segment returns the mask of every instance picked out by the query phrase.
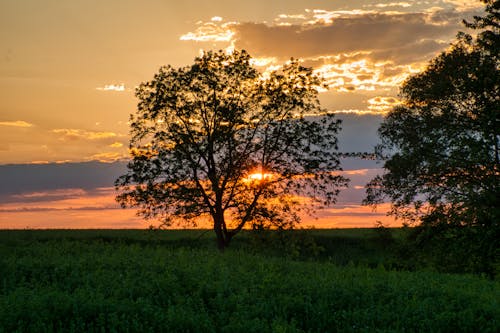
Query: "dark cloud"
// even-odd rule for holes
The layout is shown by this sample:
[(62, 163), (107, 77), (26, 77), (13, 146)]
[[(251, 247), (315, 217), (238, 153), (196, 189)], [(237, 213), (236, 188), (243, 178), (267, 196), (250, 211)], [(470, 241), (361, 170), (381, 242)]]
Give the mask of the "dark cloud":
[[(46, 164), (36, 165), (38, 164), (0, 165), (0, 198), (0, 202), (5, 201), (7, 197), (11, 197), (14, 195), (27, 194), (35, 192), (63, 189), (80, 189), (84, 191), (97, 190), (103, 187), (113, 187), (115, 179), (126, 171), (126, 162), (105, 163), (93, 162), (85, 162), (83, 163)], [(27, 196), (26, 200), (30, 200)]]
[[(419, 61), (426, 61), (431, 58), (437, 53), (445, 49), (450, 44), (447, 42), (439, 41), (437, 40), (426, 39), (422, 40), (418, 40), (411, 43), (404, 44), (396, 47), (373, 51), (369, 57), (375, 61), (391, 61), (397, 64), (407, 64)], [(401, 68), (393, 68), (391, 69), (398, 73), (386, 73), (391, 76), (402, 73)], [(386, 66), (388, 70), (391, 70), (390, 66)]]
[[(273, 26), (262, 23), (244, 23), (234, 26), (237, 41), (236, 46), (247, 50), (256, 56), (277, 56), (282, 58), (297, 57), (315, 57), (348, 52), (398, 49), (426, 39), (448, 39), (454, 35), (460, 26), (460, 21), (455, 12), (443, 12), (438, 15), (430, 13), (401, 13), (393, 14), (371, 13), (335, 18), (331, 24)], [(413, 50), (418, 53), (420, 49)]]
[(118, 205), (111, 206), (97, 206), (75, 207), (56, 208), (50, 207), (30, 207), (10, 208), (4, 209), (0, 208), (0, 213), (10, 213), (43, 212), (56, 212), (79, 211), (95, 211), (108, 210), (123, 209)]
[(46, 190), (30, 192), (23, 192), (19, 194), (15, 194), (9, 195), (5, 198), (4, 202), (16, 202), (31, 203), (50, 202), (69, 199), (72, 199), (90, 195), (92, 194), (90, 192), (82, 189), (64, 188), (62, 189), (50, 190)]

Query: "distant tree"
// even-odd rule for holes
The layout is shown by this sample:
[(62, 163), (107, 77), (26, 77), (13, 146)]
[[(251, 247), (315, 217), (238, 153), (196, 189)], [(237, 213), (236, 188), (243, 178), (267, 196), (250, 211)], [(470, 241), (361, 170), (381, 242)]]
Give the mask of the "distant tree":
[(432, 237), (438, 233), (452, 239), (459, 234), (472, 241), (460, 245), (466, 251), (476, 248), (481, 265), (489, 265), (498, 252), (500, 213), (500, 166), (499, 162), (500, 128), (499, 23), (499, 1), (486, 1), (487, 17), (475, 17), (474, 23), (466, 23), (470, 28), (485, 29), (474, 38), (462, 32), (450, 49), (442, 53), (430, 62), (424, 71), (409, 78), (401, 87), (402, 104), (394, 108), (387, 116), (378, 131), (383, 142), (376, 149), (379, 155), (387, 158), (384, 166), (386, 173), (373, 179), (368, 185), (366, 203), (375, 205), (387, 199), (392, 202), (392, 214), (410, 223), (414, 223), (430, 230), (428, 236)]
[(321, 108), (317, 97), (322, 81), (307, 68), (292, 60), (277, 71), (264, 75), (251, 66), (251, 57), (244, 51), (228, 54), (220, 52), (207, 52), (195, 59), (194, 64), (183, 68), (162, 67), (152, 80), (141, 84), (135, 92), (139, 101), (137, 113), (131, 116), (131, 148), (132, 159), (128, 165), (128, 172), (117, 180), (116, 184), (121, 193), (116, 197), (122, 206), (140, 207), (139, 213), (147, 218), (160, 218), (165, 226), (174, 223), (196, 223), (197, 219), (208, 216), (215, 232), (219, 249), (225, 249), (235, 235), (246, 226), (257, 228), (289, 228), (299, 221), (299, 210), (313, 211), (315, 207), (333, 204), (341, 186), (345, 186), (347, 180), (335, 173), (339, 168), (336, 135), (340, 129), (340, 122)]

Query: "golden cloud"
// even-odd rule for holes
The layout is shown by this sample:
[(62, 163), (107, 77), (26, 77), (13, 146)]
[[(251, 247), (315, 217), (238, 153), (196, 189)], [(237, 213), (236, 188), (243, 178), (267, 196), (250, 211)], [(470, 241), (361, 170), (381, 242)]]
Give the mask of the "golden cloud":
[(91, 156), (86, 160), (93, 161), (97, 161), (105, 163), (109, 163), (117, 161), (128, 157), (128, 155), (123, 153), (106, 152), (95, 154)]
[(396, 7), (400, 7), (407, 8), (412, 6), (413, 5), (407, 2), (393, 2), (391, 3), (381, 3), (370, 5), (365, 5), (368, 7), (372, 6), (378, 8)]
[(215, 15), (210, 22), (199, 22), (199, 27), (193, 32), (189, 32), (181, 36), (179, 40), (186, 41), (209, 42), (231, 42), (233, 39), (235, 33), (232, 27), (238, 23), (232, 22), (222, 23), (222, 18)]
[(258, 57), (250, 59), (250, 64), (257, 67), (261, 67), (270, 66), (277, 63), (278, 61), (279, 60), (275, 57)]
[(120, 142), (115, 142), (111, 144), (110, 143), (109, 147), (114, 148), (119, 148), (123, 146), (124, 145)]
[(78, 129), (53, 129), (52, 133), (59, 135), (59, 140), (64, 141), (87, 140), (99, 140), (113, 138), (119, 136), (113, 132), (97, 132), (89, 131)]
[[(445, 47), (456, 31), (457, 24), (451, 24), (451, 19), (456, 13), (449, 14), (423, 13), (383, 12), (368, 10), (331, 11), (320, 9), (307, 9), (303, 14), (280, 14), (271, 24), (263, 23), (239, 23), (233, 22), (223, 23), (221, 18), (217, 17), (208, 22), (198, 22), (198, 29), (183, 35), (179, 39), (201, 42), (227, 42), (229, 51), (235, 47), (247, 50), (255, 56), (254, 66), (264, 67), (264, 76), (291, 55), (301, 58), (307, 65), (311, 64), (315, 71), (326, 79), (330, 89), (340, 92), (390, 90), (394, 89), (402, 83), (408, 75)], [(396, 2), (387, 4), (391, 6), (408, 7), (406, 2)]]
[(34, 125), (25, 121), (17, 120), (19, 121), (4, 121), (0, 122), (0, 126), (19, 127), (31, 127)]
[(126, 90), (124, 82), (120, 84), (111, 84), (105, 85), (102, 87), (97, 87), (96, 90), (105, 91), (113, 91), (122, 92)]
[(305, 18), (306, 20), (305, 24), (308, 25), (326, 24), (327, 25), (333, 23), (334, 19), (339, 19), (337, 18), (356, 16), (360, 15), (373, 14), (377, 12), (373, 11), (370, 11), (358, 9), (350, 10), (341, 10), (331, 11), (320, 9), (315, 9), (311, 10), (306, 8), (306, 13), (308, 13), (309, 18)]
[(400, 99), (393, 97), (389, 97), (377, 96), (372, 98), (367, 101), (369, 110), (379, 113), (384, 113), (388, 112), (395, 106), (401, 103)]
[[(340, 113), (371, 114), (385, 113), (396, 104), (390, 95), (396, 95), (398, 87), (411, 75), (422, 70), (429, 60), (448, 47), (458, 30), (462, 28), (461, 19), (478, 13), (477, 9), (482, 7), (481, 1), (451, 0), (439, 0), (434, 3), (427, 4), (397, 1), (378, 1), (350, 10), (331, 10), (315, 8), (307, 9), (301, 12), (281, 13), (269, 22), (225, 22), (222, 18), (217, 16), (206, 22), (199, 21), (195, 30), (181, 36), (180, 40), (202, 42), (219, 42), (224, 44), (217, 47), (224, 48), (227, 44), (229, 52), (233, 48), (244, 49), (255, 57), (251, 64), (261, 69), (264, 78), (292, 56), (299, 59), (305, 66), (314, 68), (315, 73), (324, 78), (329, 88), (319, 92), (330, 92), (321, 96), (331, 102), (328, 108)], [(344, 103), (347, 94), (356, 98), (356, 102)], [(334, 100), (337, 96), (341, 102)]]
[(390, 90), (400, 85), (413, 70), (407, 66), (398, 66), (390, 61), (375, 61), (369, 58), (370, 52), (357, 52), (350, 55), (348, 54), (313, 59), (309, 61), (315, 68), (314, 72), (323, 78), (330, 89), (341, 92), (361, 91)]

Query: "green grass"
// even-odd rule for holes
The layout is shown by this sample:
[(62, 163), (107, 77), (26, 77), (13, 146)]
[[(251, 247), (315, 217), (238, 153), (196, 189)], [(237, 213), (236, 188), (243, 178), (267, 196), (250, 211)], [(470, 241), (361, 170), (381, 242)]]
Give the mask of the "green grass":
[[(124, 230), (44, 231), (28, 230), (23, 231), (0, 231), (0, 332), (314, 332), (497, 332), (500, 328), (500, 287), (498, 281), (471, 275), (445, 274), (429, 271), (398, 271), (386, 269), (391, 259), (388, 248), (374, 238), (373, 230), (311, 230), (317, 244), (309, 243), (308, 238), (297, 232), (285, 240), (277, 236), (256, 238), (246, 233), (227, 251), (220, 254), (216, 249), (212, 234), (199, 231), (153, 231)], [(322, 247), (322, 251), (315, 251), (314, 246)]]

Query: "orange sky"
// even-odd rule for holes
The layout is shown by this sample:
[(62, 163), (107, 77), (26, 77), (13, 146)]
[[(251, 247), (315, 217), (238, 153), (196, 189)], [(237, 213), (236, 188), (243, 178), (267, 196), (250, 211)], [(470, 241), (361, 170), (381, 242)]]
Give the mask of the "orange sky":
[[(152, 225), (157, 225), (158, 221), (148, 221), (136, 216), (134, 209), (121, 209), (114, 200), (115, 193), (113, 188), (106, 188), (96, 195), (86, 195), (77, 189), (61, 191), (31, 193), (31, 196), (63, 196), (59, 198), (42, 202), (23, 202), (21, 208), (19, 205), (23, 198), (19, 198), (18, 202), (3, 204), (0, 210), (0, 227), (10, 229), (19, 229), (32, 228), (36, 229), (57, 228), (71, 229), (92, 228), (146, 228)], [(389, 226), (399, 226), (400, 224), (384, 214), (388, 207), (385, 203), (374, 212), (371, 207), (361, 207), (356, 204), (343, 204), (320, 211), (315, 217), (303, 216), (301, 227), (332, 228), (374, 227), (378, 220)], [(200, 223), (199, 227), (210, 227), (204, 223)], [(70, 197), (71, 191), (74, 196)]]
[[(84, 180), (77, 184), (61, 181), (65, 174), (51, 174), (54, 179), (35, 179), (36, 186), (20, 187), (7, 180), (23, 172), (36, 173), (36, 169), (1, 168), (6, 164), (62, 163), (101, 162), (123, 161), (128, 155), (128, 118), (135, 110), (134, 88), (141, 82), (150, 79), (161, 65), (183, 66), (191, 63), (201, 50), (244, 48), (255, 58), (254, 65), (264, 72), (292, 57), (298, 58), (323, 76), (329, 84), (329, 90), (321, 93), (322, 106), (343, 116), (353, 113), (367, 116), (345, 119), (340, 149), (362, 151), (370, 150), (376, 142), (376, 128), (384, 112), (397, 103), (398, 87), (408, 75), (421, 69), (428, 60), (447, 47), (459, 30), (463, 30), (461, 19), (479, 14), (484, 4), (471, 0), (399, 1), (358, 0), (346, 1), (296, 0), (263, 1), (203, 0), (110, 0), (106, 1), (88, 0), (61, 1), (53, 0), (0, 1), (0, 3), (0, 173), (1, 186), (0, 193), (0, 228), (53, 227), (141, 227), (149, 223), (134, 217), (133, 211), (115, 209), (112, 190), (98, 192), (98, 187), (111, 188), (114, 179), (86, 186)], [(308, 220), (303, 224), (323, 226), (372, 226), (375, 220), (384, 220), (383, 214), (370, 215), (360, 204), (362, 187), (344, 202), (349, 208), (340, 206), (317, 220)], [(369, 178), (358, 179), (358, 188)], [(61, 183), (59, 187), (49, 186), (51, 182)]]

